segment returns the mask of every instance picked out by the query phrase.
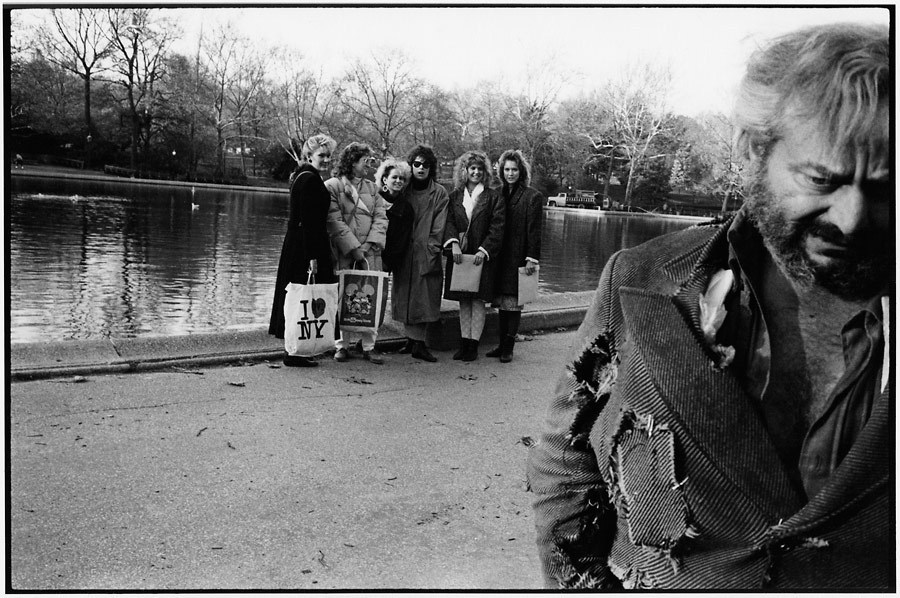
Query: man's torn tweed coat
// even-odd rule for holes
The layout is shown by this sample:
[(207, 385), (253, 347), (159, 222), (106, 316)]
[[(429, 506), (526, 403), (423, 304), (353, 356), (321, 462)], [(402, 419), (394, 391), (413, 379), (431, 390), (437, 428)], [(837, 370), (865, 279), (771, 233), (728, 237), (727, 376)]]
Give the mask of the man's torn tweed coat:
[(543, 436), (529, 449), (528, 482), (533, 492), (539, 551), (548, 588), (665, 589), (806, 589), (891, 590), (895, 588), (892, 385), (876, 400), (868, 423), (823, 490), (808, 501), (791, 484), (767, 432), (757, 405), (704, 341), (699, 322), (698, 298), (712, 274), (728, 264), (727, 224), (696, 226), (615, 254), (605, 266), (594, 301), (578, 333), (576, 353), (556, 391)]

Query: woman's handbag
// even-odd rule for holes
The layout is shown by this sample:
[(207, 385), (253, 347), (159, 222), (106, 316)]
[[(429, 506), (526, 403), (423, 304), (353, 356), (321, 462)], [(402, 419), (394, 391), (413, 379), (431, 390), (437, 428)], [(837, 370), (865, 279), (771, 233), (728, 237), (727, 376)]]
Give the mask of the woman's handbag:
[(339, 279), (339, 288), (340, 304), (338, 319), (341, 331), (364, 332), (376, 332), (383, 322), (387, 303), (387, 285), (389, 273), (385, 272), (369, 270), (368, 261), (364, 260), (366, 264), (364, 270), (339, 270), (335, 272)]
[[(451, 273), (450, 291), (455, 291), (478, 292), (480, 285), (482, 269), (485, 262), (477, 265), (474, 262), (475, 256), (470, 254), (462, 254), (462, 262), (457, 264), (453, 261)], [(448, 259), (453, 260), (452, 254)]]
[(309, 357), (320, 354), (334, 347), (335, 337), (335, 323), (337, 308), (338, 283), (316, 284), (311, 270), (308, 275), (307, 284), (290, 283), (286, 286), (287, 294), (283, 305), (285, 320), (284, 347), (288, 355)]
[(526, 274), (526, 267), (518, 267), (518, 296), (517, 305), (524, 305), (535, 301), (537, 297), (538, 283), (539, 266), (535, 264), (535, 271), (530, 275)]

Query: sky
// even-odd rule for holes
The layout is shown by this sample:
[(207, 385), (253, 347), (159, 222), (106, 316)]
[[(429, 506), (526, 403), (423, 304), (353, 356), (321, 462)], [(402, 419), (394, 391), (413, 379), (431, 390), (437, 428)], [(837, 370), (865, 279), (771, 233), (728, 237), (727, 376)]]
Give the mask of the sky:
[(190, 53), (203, 26), (208, 32), (215, 24), (231, 21), (240, 33), (263, 49), (279, 45), (294, 49), (306, 66), (328, 78), (340, 76), (351, 60), (395, 47), (411, 58), (418, 74), (447, 90), (471, 87), (484, 78), (499, 81), (511, 92), (523, 84), (528, 63), (549, 62), (564, 84), (558, 99), (574, 97), (598, 88), (630, 63), (645, 61), (672, 68), (673, 84), (669, 105), (675, 113), (693, 116), (706, 111), (730, 112), (733, 94), (748, 56), (764, 39), (805, 25), (845, 20), (888, 23), (890, 13), (885, 9), (856, 7), (786, 8), (717, 5), (713, 7), (632, 7), (616, 6), (564, 7), (546, 3), (521, 6), (468, 7), (427, 5), (376, 7), (323, 4), (313, 7), (260, 6), (235, 8), (217, 4), (196, 8), (175, 8), (159, 3), (183, 30), (182, 40), (174, 47), (179, 52)]
[(263, 45), (284, 45), (296, 49), (305, 60), (329, 77), (339, 75), (351, 60), (388, 47), (398, 48), (414, 59), (418, 74), (446, 89), (467, 88), (486, 78), (501, 80), (513, 87), (522, 83), (526, 61), (550, 60), (553, 68), (566, 82), (559, 99), (575, 96), (600, 86), (630, 62), (649, 61), (671, 67), (674, 79), (670, 107), (677, 113), (693, 116), (704, 111), (730, 112), (733, 92), (748, 56), (759, 43), (772, 36), (809, 24), (846, 20), (888, 23), (888, 10), (867, 8), (794, 8), (728, 7), (666, 8), (598, 6), (581, 8), (546, 5), (476, 8), (427, 6), (407, 7), (351, 7), (287, 8), (279, 7), (176, 9), (186, 42), (197, 37), (201, 21), (231, 20), (248, 38)]

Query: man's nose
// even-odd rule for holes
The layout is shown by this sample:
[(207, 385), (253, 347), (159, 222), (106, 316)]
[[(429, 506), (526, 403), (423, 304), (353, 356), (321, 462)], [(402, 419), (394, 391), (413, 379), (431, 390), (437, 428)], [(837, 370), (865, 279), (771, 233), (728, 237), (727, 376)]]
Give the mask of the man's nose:
[(869, 226), (873, 208), (877, 202), (876, 198), (871, 197), (858, 181), (843, 186), (835, 195), (832, 205), (829, 211), (831, 222), (839, 228), (846, 237), (862, 232)]

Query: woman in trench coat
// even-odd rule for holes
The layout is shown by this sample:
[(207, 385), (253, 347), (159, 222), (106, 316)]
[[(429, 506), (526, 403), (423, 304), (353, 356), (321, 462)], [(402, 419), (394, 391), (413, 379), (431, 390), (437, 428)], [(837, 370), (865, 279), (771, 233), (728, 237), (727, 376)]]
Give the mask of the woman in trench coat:
[(449, 198), (446, 189), (436, 181), (437, 159), (431, 147), (421, 145), (414, 148), (408, 155), (407, 160), (411, 167), (412, 177), (404, 193), (414, 215), (412, 232), (408, 249), (394, 272), (392, 291), (392, 316), (394, 320), (403, 323), (408, 341), (400, 353), (411, 353), (412, 357), (429, 362), (438, 361), (426, 346), (426, 333), (428, 324), (439, 320), (442, 288), (442, 246)]

